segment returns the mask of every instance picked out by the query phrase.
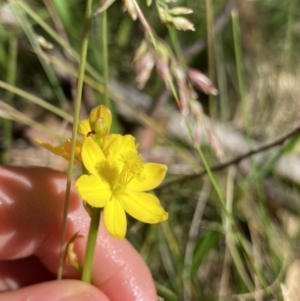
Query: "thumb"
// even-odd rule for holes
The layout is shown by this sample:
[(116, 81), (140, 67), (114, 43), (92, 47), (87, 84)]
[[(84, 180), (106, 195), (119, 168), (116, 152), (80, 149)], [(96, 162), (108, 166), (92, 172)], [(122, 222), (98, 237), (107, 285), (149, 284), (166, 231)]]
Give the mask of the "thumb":
[(25, 287), (17, 290), (1, 293), (1, 301), (22, 301), (26, 300), (37, 301), (43, 300), (44, 301), (104, 301), (109, 301), (108, 297), (98, 289), (91, 285), (78, 280), (62, 280), (56, 281), (46, 282), (30, 286)]

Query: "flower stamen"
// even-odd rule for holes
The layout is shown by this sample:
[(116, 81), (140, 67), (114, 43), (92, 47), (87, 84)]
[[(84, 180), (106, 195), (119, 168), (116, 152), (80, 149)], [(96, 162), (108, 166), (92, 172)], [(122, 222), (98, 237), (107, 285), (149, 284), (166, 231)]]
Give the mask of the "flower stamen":
[(122, 154), (119, 160), (120, 164), (124, 166), (123, 167), (120, 173), (118, 180), (118, 182), (125, 186), (134, 178), (138, 178), (141, 174), (142, 173), (144, 164), (142, 159), (140, 155), (135, 151), (128, 151), (130, 152), (122, 153)]

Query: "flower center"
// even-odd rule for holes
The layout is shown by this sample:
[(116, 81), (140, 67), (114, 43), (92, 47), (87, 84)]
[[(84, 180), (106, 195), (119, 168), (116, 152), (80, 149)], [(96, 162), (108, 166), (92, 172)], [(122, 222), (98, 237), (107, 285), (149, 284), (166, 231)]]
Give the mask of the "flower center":
[(122, 167), (122, 168), (113, 186), (113, 191), (118, 191), (122, 190), (126, 187), (129, 182), (135, 178), (141, 178), (144, 163), (140, 155), (134, 150), (135, 151), (130, 151), (123, 153), (122, 154), (118, 161), (118, 165)]

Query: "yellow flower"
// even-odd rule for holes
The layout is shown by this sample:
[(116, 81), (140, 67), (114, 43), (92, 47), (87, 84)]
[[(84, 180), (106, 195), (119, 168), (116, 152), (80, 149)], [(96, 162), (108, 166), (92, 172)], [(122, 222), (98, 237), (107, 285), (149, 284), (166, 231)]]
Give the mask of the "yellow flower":
[(168, 218), (168, 214), (162, 207), (157, 197), (152, 194), (145, 192), (153, 189), (161, 183), (165, 176), (167, 168), (165, 165), (154, 163), (144, 163), (137, 151), (134, 137), (130, 135), (121, 135), (116, 134), (104, 137), (102, 149), (91, 137), (86, 138), (82, 147), (82, 160), (90, 175), (82, 175), (76, 182), (76, 187), (79, 194), (83, 200), (93, 207), (103, 208), (104, 222), (106, 228), (109, 233), (116, 238), (121, 239), (125, 237), (127, 225), (126, 216), (125, 212), (137, 219), (143, 222), (152, 224), (162, 222)]
[[(89, 115), (89, 119), (82, 120), (78, 126), (78, 132), (82, 137), (84, 139), (89, 136), (100, 141), (107, 135), (110, 129), (112, 121), (111, 111), (104, 105), (100, 105), (91, 110)], [(71, 139), (66, 140), (63, 145), (55, 146), (50, 145), (52, 144), (45, 143), (38, 139), (35, 139), (35, 142), (55, 154), (64, 158), (68, 161), (70, 159), (71, 143)], [(77, 139), (75, 149), (75, 164), (82, 165), (81, 152), (82, 144), (82, 140)]]

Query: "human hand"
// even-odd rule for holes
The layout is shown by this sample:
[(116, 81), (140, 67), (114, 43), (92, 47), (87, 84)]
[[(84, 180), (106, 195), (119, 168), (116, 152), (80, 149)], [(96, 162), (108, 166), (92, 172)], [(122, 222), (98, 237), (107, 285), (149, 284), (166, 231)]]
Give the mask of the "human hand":
[[(63, 276), (64, 280), (55, 280), (58, 267), (66, 178), (64, 174), (47, 168), (29, 167), (16, 167), (0, 166), (0, 292), (0, 301), (13, 300), (50, 301), (63, 300), (132, 301), (153, 301), (157, 300), (155, 288), (150, 272), (140, 256), (126, 240), (117, 240), (110, 236), (101, 224), (96, 247), (92, 275), (93, 286), (78, 280), (79, 276), (75, 269), (69, 266), (65, 266)], [(75, 240), (74, 249), (82, 266), (83, 262), (90, 219), (75, 191), (72, 189), (67, 224), (67, 242), (77, 232), (84, 237)]]

